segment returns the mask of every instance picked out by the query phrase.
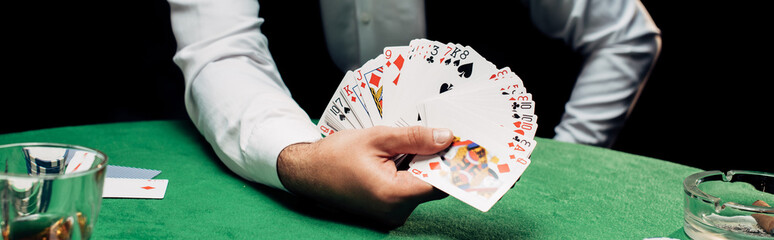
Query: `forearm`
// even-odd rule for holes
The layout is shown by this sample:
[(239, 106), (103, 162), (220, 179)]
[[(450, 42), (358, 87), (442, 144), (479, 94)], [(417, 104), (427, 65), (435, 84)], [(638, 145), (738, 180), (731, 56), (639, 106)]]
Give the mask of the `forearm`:
[(647, 76), (657, 56), (660, 40), (657, 35), (653, 36), (644, 36), (638, 44), (630, 44), (623, 48), (612, 47), (598, 51), (587, 59), (584, 67), (579, 76), (570, 98), (565, 107), (565, 111), (559, 125), (555, 127), (556, 140), (600, 146), (609, 147), (622, 128), (627, 117), (646, 82)]
[(236, 58), (212, 63), (205, 68), (191, 86), (187, 107), (196, 111), (189, 111), (194, 122), (205, 137), (211, 144), (220, 159), (233, 171), (244, 178), (278, 188), (282, 188), (276, 173), (276, 160), (281, 150), (292, 143), (317, 141), (320, 135), (305, 112), (287, 94), (270, 86), (266, 86), (257, 80), (266, 77), (249, 65), (255, 65), (250, 60)]
[(609, 146), (617, 135), (637, 98), (660, 51), (660, 32), (640, 2), (635, 0), (555, 0), (524, 0), (529, 6), (533, 23), (546, 35), (561, 39), (584, 58), (583, 68), (578, 77), (561, 122), (555, 129), (557, 140), (601, 146)]
[(294, 102), (282, 81), (267, 48), (266, 38), (260, 33), (259, 28), (263, 20), (257, 17), (258, 7), (256, 1), (186, 1), (170, 0), (173, 28), (179, 49), (174, 59), (184, 74), (186, 87), (185, 100), (189, 115), (196, 126), (212, 146), (215, 152), (228, 168), (244, 178), (279, 188), (283, 188), (276, 174), (276, 160), (281, 150), (292, 143), (318, 140), (319, 136), (306, 113)]

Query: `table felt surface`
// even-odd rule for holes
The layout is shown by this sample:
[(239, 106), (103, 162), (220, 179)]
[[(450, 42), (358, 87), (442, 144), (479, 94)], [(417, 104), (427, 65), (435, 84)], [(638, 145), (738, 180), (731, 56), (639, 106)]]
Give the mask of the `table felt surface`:
[(421, 204), (401, 227), (386, 229), (377, 227), (367, 221), (313, 203), (282, 191), (244, 180), (229, 171), (217, 158), (209, 145), (189, 121), (144, 121), (55, 128), (0, 135), (0, 144), (16, 142), (54, 142), (80, 145), (100, 150), (108, 155), (110, 165), (126, 166), (162, 170), (156, 179), (169, 179), (165, 199), (104, 199), (92, 239), (242, 239), (265, 238), (277, 239), (300, 238), (327, 239), (560, 239), (638, 239), (660, 237), (688, 239), (683, 230), (683, 179), (689, 175), (703, 170), (661, 160), (595, 147), (566, 143), (540, 138), (531, 158), (532, 162), (515, 186), (488, 212), (481, 212), (452, 197)]

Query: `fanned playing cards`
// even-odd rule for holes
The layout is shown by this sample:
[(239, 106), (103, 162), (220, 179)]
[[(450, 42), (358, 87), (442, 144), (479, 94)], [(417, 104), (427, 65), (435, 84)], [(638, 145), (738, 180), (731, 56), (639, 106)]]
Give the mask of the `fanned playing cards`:
[[(471, 47), (422, 39), (414, 39), (406, 46), (386, 47), (380, 55), (364, 64), (361, 68), (347, 72), (330, 101), (318, 124), (318, 129), (325, 136), (347, 129), (360, 129), (379, 125), (388, 126), (420, 126), (451, 129), (455, 136), (454, 143), (447, 149), (434, 155), (414, 157), (408, 165), (412, 174), (454, 197), (484, 212), (488, 211), (515, 183), (531, 162), (529, 157), (536, 144), (534, 138), (537, 127), (537, 117), (534, 113), (535, 104), (520, 78), (508, 68), (498, 68), (477, 53)], [(400, 165), (407, 156), (397, 156), (394, 161)]]

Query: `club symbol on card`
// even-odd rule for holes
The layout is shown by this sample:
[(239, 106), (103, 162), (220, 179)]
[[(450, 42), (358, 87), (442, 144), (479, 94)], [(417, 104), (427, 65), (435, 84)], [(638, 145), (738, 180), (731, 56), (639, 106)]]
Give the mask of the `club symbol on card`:
[[(473, 63), (468, 63), (458, 67), (457, 70), (460, 74), (459, 76), (462, 77), (469, 78), (472, 74), (473, 67)], [(458, 61), (457, 62), (458, 64)]]
[(453, 86), (453, 84), (449, 83), (443, 83), (440, 87), (440, 92), (438, 93), (443, 93), (447, 91), (452, 90)]
[(426, 58), (427, 63), (433, 63), (434, 61), (433, 56), (429, 56), (431, 57)]

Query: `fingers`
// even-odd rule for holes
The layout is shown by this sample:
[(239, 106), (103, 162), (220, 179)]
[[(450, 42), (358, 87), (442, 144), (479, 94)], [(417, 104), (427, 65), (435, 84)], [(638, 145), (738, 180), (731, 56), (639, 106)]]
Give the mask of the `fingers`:
[(396, 185), (396, 193), (403, 195), (404, 197), (412, 199), (418, 203), (441, 199), (449, 195), (418, 178), (414, 177), (411, 173), (404, 171), (399, 171), (396, 176), (395, 187)]
[(390, 154), (431, 154), (436, 153), (444, 149), (450, 145), (453, 139), (453, 135), (450, 129), (436, 128), (430, 128), (418, 126), (395, 128), (387, 127), (375, 127), (370, 129), (374, 132), (374, 143)]
[[(451, 144), (454, 138), (451, 130), (440, 128), (430, 128), (418, 126), (396, 128), (388, 127), (377, 127), (371, 128), (374, 144), (390, 155), (401, 154), (414, 154), (427, 155), (436, 153), (445, 149)], [(447, 194), (435, 188), (431, 185), (411, 175), (411, 173), (404, 171), (398, 171), (390, 185), (393, 187), (392, 193), (397, 196), (401, 196), (401, 198), (408, 199), (415, 204), (433, 200), (440, 199), (447, 196)]]

